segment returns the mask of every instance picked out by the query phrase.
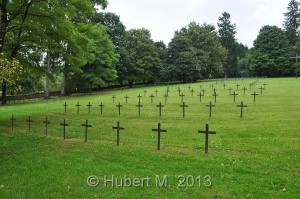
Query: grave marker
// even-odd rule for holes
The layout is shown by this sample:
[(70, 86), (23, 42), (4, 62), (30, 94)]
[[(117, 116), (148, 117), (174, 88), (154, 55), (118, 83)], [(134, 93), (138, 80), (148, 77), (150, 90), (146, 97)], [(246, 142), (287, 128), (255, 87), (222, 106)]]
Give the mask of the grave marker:
[(46, 116), (46, 120), (42, 122), (45, 124), (45, 132), (47, 138), (48, 135), (48, 126), (50, 123), (50, 122)]
[(191, 90), (191, 86), (189, 84), (188, 88), (190, 92)]
[(161, 102), (158, 103), (160, 104), (155, 107), (159, 107), (159, 116), (161, 116), (161, 112), (162, 108), (163, 107), (165, 106), (161, 104)]
[(16, 119), (15, 120), (14, 115), (12, 115), (11, 119), (10, 117), (11, 123), (11, 128), (13, 132), (14, 130), (14, 122)]
[(160, 134), (163, 132), (167, 132), (167, 130), (163, 130), (161, 129), (161, 125), (162, 124), (158, 123), (158, 128), (156, 129), (152, 129), (152, 131), (156, 131), (158, 134), (157, 146), (157, 150), (160, 150), (160, 145), (161, 147), (160, 140), (160, 136), (161, 138)]
[(206, 89), (205, 91), (204, 87), (201, 91), (202, 91), (204, 97), (205, 93)]
[(226, 86), (228, 85), (224, 84), (223, 83), (224, 92), (226, 90)]
[(238, 105), (236, 106), (241, 108), (240, 116), (242, 119), (243, 115), (243, 108), (246, 107), (248, 107), (242, 103), (244, 102), (242, 101), (241, 100), (241, 105)]
[(260, 94), (256, 94), (255, 90), (253, 94), (250, 95), (253, 95), (254, 99), (254, 104), (256, 101), (256, 96)]
[(168, 94), (167, 93), (164, 95), (165, 101), (166, 104), (167, 102)]
[(192, 97), (193, 97), (193, 93), (196, 92), (192, 89), (190, 92), (192, 93)]
[(266, 89), (266, 85), (269, 85), (265, 83), (263, 84), (264, 88), (265, 89)]
[(114, 94), (112, 98), (113, 98), (113, 103), (115, 103), (115, 100), (116, 98)]
[(262, 91), (264, 88), (262, 86), (259, 88), (260, 90), (262, 96)]
[(139, 93), (138, 98), (139, 98), (138, 102), (140, 105), (140, 100), (142, 97)]
[(153, 98), (155, 97), (152, 93), (149, 97), (151, 98), (151, 103), (153, 103)]
[(106, 105), (103, 105), (102, 101), (100, 105), (99, 104), (100, 108), (100, 112), (102, 116), (103, 111), (103, 107)]
[[(157, 94), (158, 92), (156, 88), (155, 93), (156, 98), (157, 96)], [(169, 92), (169, 89), (167, 89), (167, 92)]]
[(126, 100), (126, 104), (128, 102), (128, 98), (129, 98), (126, 93), (126, 96), (124, 97)]
[(214, 102), (216, 103), (217, 96), (218, 96), (214, 90), (214, 94), (211, 96), (214, 96)]
[(182, 91), (179, 87), (178, 90), (178, 95), (180, 96), (181, 95), (181, 91)]
[(206, 105), (206, 107), (209, 107), (209, 116), (211, 119), (212, 111), (212, 107), (215, 107), (215, 105), (212, 105), (211, 100), (209, 105)]
[(179, 106), (183, 108), (183, 119), (185, 116), (185, 108), (189, 106), (185, 105), (185, 103), (184, 101), (182, 105)]
[(146, 90), (142, 91), (144, 92), (144, 98), (146, 95), (147, 91)]
[(29, 134), (31, 131), (31, 123), (34, 121), (32, 120), (31, 119), (29, 115), (28, 120), (26, 120), (28, 123)]
[(86, 118), (86, 123), (81, 125), (85, 127), (85, 142), (87, 142), (88, 138), (87, 139), (88, 132), (88, 128), (92, 127), (93, 126), (88, 124), (88, 120)]
[(243, 89), (244, 95), (245, 97), (245, 93), (247, 89), (246, 88), (245, 86)]
[(90, 101), (87, 106), (88, 106), (88, 114), (90, 114), (90, 108), (92, 105), (91, 106)]
[(241, 85), (237, 84), (236, 83), (237, 90), (239, 90), (239, 86)]
[(205, 96), (201, 94), (203, 93), (201, 91), (199, 95), (196, 96), (199, 96), (200, 102), (202, 102), (202, 96)]
[(118, 120), (117, 125), (115, 128), (113, 125), (112, 129), (116, 129), (117, 131), (117, 146), (119, 146), (120, 142), (120, 130), (126, 130), (122, 127), (120, 127), (120, 123)]
[(67, 106), (68, 106), (66, 103), (66, 101), (64, 105), (63, 104), (64, 108), (65, 114), (67, 110)]
[(118, 114), (120, 115), (122, 105), (121, 105), (119, 101), (118, 105), (115, 106), (118, 107)]
[(138, 105), (135, 106), (138, 107), (138, 114), (140, 117), (140, 108), (144, 106), (143, 105), (142, 106), (139, 102)]
[(63, 126), (63, 131), (64, 129), (63, 136), (65, 141), (66, 137), (66, 126), (69, 126), (66, 122), (65, 118), (63, 123), (60, 123), (61, 126)]
[(235, 93), (235, 92), (234, 90), (234, 94), (230, 94), (233, 95), (234, 99), (234, 104), (236, 100), (236, 96), (239, 94)]
[(77, 108), (77, 113), (79, 113), (79, 107), (81, 106), (78, 101), (76, 106)]
[(208, 135), (211, 134), (216, 134), (216, 132), (214, 131), (209, 131), (209, 124), (206, 124), (206, 126), (205, 131), (203, 131), (199, 130), (198, 133), (204, 133), (205, 135), (205, 152), (207, 155), (208, 151)]

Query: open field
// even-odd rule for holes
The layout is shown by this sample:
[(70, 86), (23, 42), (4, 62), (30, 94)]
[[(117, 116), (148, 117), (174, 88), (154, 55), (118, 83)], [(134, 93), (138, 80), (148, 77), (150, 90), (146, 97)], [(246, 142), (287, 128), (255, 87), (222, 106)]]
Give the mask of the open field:
[[(10, 106), (0, 107), (0, 198), (299, 198), (300, 191), (300, 79), (288, 78), (278, 79), (240, 79), (223, 82), (227, 85), (225, 90), (221, 81), (203, 82), (180, 85), (187, 106), (185, 118), (182, 117), (181, 99), (178, 95), (178, 85), (169, 85), (170, 92), (166, 104), (164, 96), (167, 86), (148, 87), (123, 90), (106, 91), (85, 96), (71, 96), (60, 99), (45, 101), (27, 102)], [(112, 179), (112, 175), (119, 180), (123, 178), (132, 179), (136, 178), (136, 185), (126, 186), (125, 179), (122, 186), (112, 186), (112, 182), (104, 185), (105, 177)], [(209, 135), (209, 154), (204, 154), (204, 134), (199, 134), (197, 130), (205, 130), (205, 124), (209, 124), (210, 131), (216, 131), (216, 135)], [(161, 150), (157, 150), (157, 134), (151, 130), (156, 128), (159, 121), (166, 133), (161, 133)], [(116, 125), (118, 120), (125, 129), (121, 131), (120, 146), (116, 146), (116, 131), (111, 127)], [(95, 174), (99, 180), (99, 184), (96, 188), (88, 185), (87, 178)], [(93, 126), (88, 129), (88, 142), (84, 142), (84, 124), (86, 120)], [(65, 119), (69, 125), (66, 129), (66, 140), (63, 140), (63, 127), (59, 124)], [(235, 104), (228, 90), (231, 86), (238, 94)], [(236, 107), (242, 100), (246, 106), (241, 120), (240, 116), (240, 108)], [(47, 116), (51, 122), (48, 128), (48, 137), (46, 138), (44, 121)], [(142, 107), (140, 117), (137, 108), (139, 94), (143, 96), (141, 100)], [(207, 105), (210, 101), (215, 105), (210, 119)], [(199, 97), (200, 85), (206, 90), (201, 103)], [(156, 105), (163, 102), (162, 115), (160, 118)], [(215, 104), (211, 84), (216, 88), (218, 96)], [(27, 121), (29, 115), (33, 121), (29, 134)], [(168, 182), (161, 187), (157, 179), (162, 180), (165, 176)], [(16, 118), (12, 133), (10, 119), (12, 115)], [(261, 96), (259, 89), (264, 83), (268, 83)], [(120, 116), (116, 106), (119, 102), (123, 105)], [(101, 116), (99, 105), (101, 101), (105, 105)], [(156, 95), (155, 90), (159, 91), (151, 104), (150, 94)], [(258, 95), (254, 104), (252, 94), (255, 90)], [(88, 115), (88, 101), (92, 104), (91, 113)], [(63, 105), (66, 101), (68, 106), (65, 114)], [(81, 104), (79, 114), (76, 106), (77, 102)], [(197, 92), (192, 95), (187, 86)], [(125, 103), (125, 95), (129, 96), (128, 103)], [(249, 83), (255, 83), (251, 91)], [(245, 97), (242, 88), (247, 88)], [(237, 92), (236, 84), (241, 84)], [(92, 179), (90, 183), (95, 183), (97, 179)], [(114, 104), (112, 95), (116, 97)], [(148, 91), (144, 97), (144, 90)], [(138, 180), (144, 182), (139, 184)]]

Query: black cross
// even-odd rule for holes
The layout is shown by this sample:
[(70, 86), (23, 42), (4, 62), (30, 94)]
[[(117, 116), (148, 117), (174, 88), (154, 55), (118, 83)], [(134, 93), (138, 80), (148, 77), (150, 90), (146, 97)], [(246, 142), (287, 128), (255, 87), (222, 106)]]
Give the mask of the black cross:
[(201, 91), (202, 91), (204, 97), (205, 93), (206, 89), (205, 91), (204, 87)]
[(79, 107), (81, 106), (78, 101), (76, 107), (77, 105), (77, 113), (79, 113)]
[(215, 107), (215, 105), (212, 105), (211, 100), (209, 105), (207, 105), (205, 106), (210, 108), (209, 113), (209, 117), (211, 117), (212, 113), (212, 107)]
[(231, 95), (231, 91), (233, 90), (231, 87), (227, 90), (229, 90), (229, 95)]
[(253, 94), (250, 95), (253, 95), (254, 99), (254, 104), (256, 101), (256, 96), (260, 94), (256, 94), (255, 90)]
[(87, 139), (88, 132), (88, 128), (91, 127), (92, 127), (92, 125), (88, 125), (88, 121), (86, 118), (86, 123), (81, 125), (85, 127), (85, 142), (87, 142), (87, 141), (88, 137)]
[(205, 131), (200, 131), (199, 129), (198, 133), (204, 133), (205, 135), (205, 153), (208, 153), (208, 135), (211, 134), (216, 134), (216, 132), (214, 131), (209, 131), (209, 124), (206, 124), (206, 128)]
[[(157, 94), (158, 92), (156, 88), (155, 93), (156, 98), (157, 96)], [(167, 93), (169, 90), (170, 89), (167, 89)]]
[(99, 104), (100, 108), (100, 112), (102, 116), (103, 108), (105, 105), (103, 105), (102, 101), (100, 105)]
[(130, 98), (126, 95), (124, 98), (126, 99), (126, 104), (128, 102), (128, 98)]
[(160, 101), (159, 105), (155, 106), (158, 107), (159, 107), (159, 116), (161, 116), (161, 112), (163, 112), (161, 110), (163, 109), (161, 108), (165, 106), (161, 104), (161, 103)]
[(167, 88), (166, 93), (168, 95), (170, 91), (169, 88)]
[(190, 92), (191, 89), (191, 86), (189, 84), (188, 88)]
[(138, 114), (140, 117), (140, 108), (144, 106), (143, 105), (142, 106), (139, 102), (138, 105), (135, 106), (138, 107)]
[(259, 89), (261, 90), (261, 96), (262, 94), (262, 90), (265, 89), (261, 86)]
[(185, 105), (185, 103), (184, 101), (182, 105), (179, 106), (183, 108), (183, 119), (185, 116), (185, 108), (189, 106)]
[(216, 103), (217, 96), (218, 96), (214, 90), (214, 94), (211, 96), (214, 96), (214, 102)]
[(236, 83), (237, 90), (239, 90), (239, 86), (241, 85), (237, 84)]
[(29, 115), (28, 120), (26, 120), (28, 123), (29, 134), (31, 131), (31, 123), (33, 122), (30, 117)]
[(45, 132), (47, 138), (48, 132), (48, 126), (50, 123), (50, 122), (46, 116), (46, 120), (42, 122), (45, 124)]
[(164, 95), (165, 101), (166, 104), (167, 102), (168, 94), (167, 93)]
[(140, 100), (142, 97), (139, 93), (138, 97), (139, 99), (138, 103), (140, 104)]
[(200, 102), (202, 101), (202, 96), (204, 96), (202, 93), (201, 91), (199, 95), (196, 96), (199, 96)]
[(192, 93), (192, 97), (193, 97), (193, 93), (196, 92), (192, 89), (190, 92)]
[(235, 90), (233, 94), (230, 95), (233, 95), (234, 99), (234, 104), (236, 100), (236, 96), (239, 94), (235, 93)]
[(115, 103), (115, 100), (116, 98), (114, 94), (112, 98), (113, 98), (113, 103)]
[(65, 114), (67, 110), (67, 106), (68, 106), (66, 103), (66, 101), (64, 105), (63, 104), (64, 108)]
[(228, 85), (224, 84), (223, 83), (224, 92), (226, 90), (226, 86)]
[(90, 101), (87, 106), (88, 106), (88, 114), (90, 114), (90, 108), (92, 105), (91, 106)]
[(118, 112), (120, 116), (121, 110), (122, 105), (120, 103), (119, 101), (118, 105), (115, 106), (118, 107)]
[(244, 93), (244, 97), (245, 95), (245, 93), (247, 89), (246, 88), (245, 86), (243, 89)]
[(179, 96), (181, 97), (181, 102), (183, 102), (183, 97), (185, 96), (182, 92)]
[(117, 125), (115, 128), (113, 125), (112, 129), (117, 129), (117, 146), (119, 146), (120, 142), (120, 130), (126, 130), (122, 127), (120, 127), (120, 124), (118, 120)]
[(161, 129), (161, 125), (162, 124), (158, 123), (158, 128), (156, 129), (152, 129), (152, 131), (156, 131), (158, 134), (157, 149), (158, 150), (160, 150), (160, 133), (163, 132), (167, 132), (167, 130), (163, 130)]
[(243, 115), (243, 108), (246, 107), (248, 107), (242, 103), (244, 102), (242, 100), (241, 105), (238, 105), (236, 106), (241, 108), (240, 116), (242, 119)]
[(63, 123), (60, 123), (61, 126), (63, 126), (63, 131), (64, 129), (63, 136), (65, 141), (66, 137), (66, 126), (69, 126), (66, 122), (65, 118)]
[(146, 95), (147, 91), (146, 90), (142, 91), (144, 92), (144, 98)]
[(265, 83), (263, 84), (264, 88), (265, 89), (266, 89), (266, 85), (269, 85)]
[(213, 90), (213, 92), (216, 92), (217, 91), (215, 87)]
[(14, 115), (12, 115), (11, 119), (10, 117), (11, 123), (11, 128), (13, 132), (14, 130), (14, 122), (16, 119), (15, 120)]
[(152, 94), (150, 95), (151, 101), (152, 104), (153, 102), (153, 98), (156, 97)]

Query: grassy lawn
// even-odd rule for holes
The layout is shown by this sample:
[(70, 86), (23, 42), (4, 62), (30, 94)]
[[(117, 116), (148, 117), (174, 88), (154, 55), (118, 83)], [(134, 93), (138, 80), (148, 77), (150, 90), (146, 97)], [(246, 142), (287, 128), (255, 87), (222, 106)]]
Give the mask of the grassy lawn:
[[(187, 106), (185, 118), (182, 117), (181, 99), (178, 95), (178, 85), (169, 85), (170, 92), (166, 104), (164, 96), (167, 86), (149, 87), (107, 91), (84, 96), (73, 96), (33, 102), (23, 102), (0, 108), (0, 198), (300, 198), (300, 79), (288, 78), (279, 79), (240, 79), (223, 82), (227, 85), (225, 90), (221, 81), (203, 82), (180, 85)], [(205, 135), (197, 132), (205, 129), (205, 124), (209, 124), (210, 131), (216, 131), (216, 135), (209, 135), (209, 154), (204, 154)], [(167, 132), (161, 133), (161, 150), (157, 150), (157, 134), (151, 130), (157, 127), (158, 121)], [(111, 128), (116, 125), (118, 120), (124, 129), (120, 134), (120, 146), (116, 145), (116, 130)], [(93, 126), (88, 129), (88, 143), (84, 142), (85, 130), (83, 126), (86, 120)], [(235, 104), (228, 90), (231, 86), (238, 94)], [(66, 140), (63, 139), (63, 128), (60, 124), (65, 119), (69, 125), (66, 129)], [(241, 120), (238, 106), (242, 100), (246, 106)], [(87, 180), (90, 175), (96, 175), (95, 179), (90, 179), (90, 183), (96, 183), (99, 179), (99, 185), (95, 187), (88, 185)], [(50, 121), (48, 128), (48, 137), (45, 136), (45, 126), (43, 122), (47, 116)], [(142, 107), (140, 117), (137, 108), (139, 94), (143, 96), (141, 100)], [(164, 105), (161, 118), (156, 107), (160, 101)], [(200, 85), (206, 90), (201, 103), (199, 97)], [(215, 104), (211, 84), (216, 88), (218, 96)], [(13, 113), (16, 119), (12, 133), (10, 117)], [(212, 116), (210, 119), (208, 105), (210, 101), (215, 105), (212, 110)], [(33, 121), (29, 134), (27, 121), (29, 115)], [(268, 83), (261, 96), (259, 89), (264, 83)], [(120, 116), (116, 106), (119, 102), (123, 105)], [(105, 180), (114, 178), (117, 182), (105, 184)], [(252, 94), (255, 90), (258, 95), (254, 104)], [(91, 113), (88, 115), (88, 101), (92, 104)], [(99, 105), (102, 101), (104, 105), (102, 116)], [(66, 101), (68, 106), (65, 114), (63, 105)], [(150, 94), (156, 95), (155, 89), (158, 95), (151, 101)], [(79, 114), (76, 106), (77, 102), (81, 104)], [(192, 95), (188, 86), (197, 92)], [(128, 103), (125, 103), (125, 95), (129, 96)], [(256, 83), (250, 90), (249, 83)], [(123, 186), (117, 186), (123, 178)], [(242, 88), (247, 87), (245, 95)], [(238, 91), (236, 84), (241, 84)], [(112, 96), (116, 97), (114, 104)]]

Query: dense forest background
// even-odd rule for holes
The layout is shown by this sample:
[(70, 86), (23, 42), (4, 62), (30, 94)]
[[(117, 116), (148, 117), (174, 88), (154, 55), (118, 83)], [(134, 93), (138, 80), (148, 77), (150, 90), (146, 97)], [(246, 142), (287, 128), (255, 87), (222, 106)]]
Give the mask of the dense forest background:
[(173, 37), (169, 44), (159, 41), (153, 41), (150, 31), (145, 28), (127, 30), (117, 14), (95, 9), (100, 5), (104, 10), (108, 3), (106, 0), (70, 0), (66, 1), (58, 0), (47, 1), (39, 0), (17, 1), (2, 0), (0, 4), (0, 77), (2, 92), (2, 104), (6, 104), (6, 95), (44, 91), (45, 98), (50, 98), (50, 91), (61, 90), (61, 94), (65, 95), (75, 92), (89, 92), (92, 88), (110, 85), (127, 85), (132, 86), (137, 83), (154, 83), (175, 81), (182, 82), (194, 82), (202, 79), (259, 76), (275, 77), (288, 76), (294, 76), (296, 72), (295, 58), (300, 49), (299, 27), (300, 23), (299, 1), (291, 0), (284, 15), (283, 28), (266, 25), (262, 27), (251, 49), (236, 40), (236, 25), (230, 21), (230, 15), (227, 11), (220, 15), (218, 27), (205, 23), (200, 23), (193, 21), (175, 32)]

